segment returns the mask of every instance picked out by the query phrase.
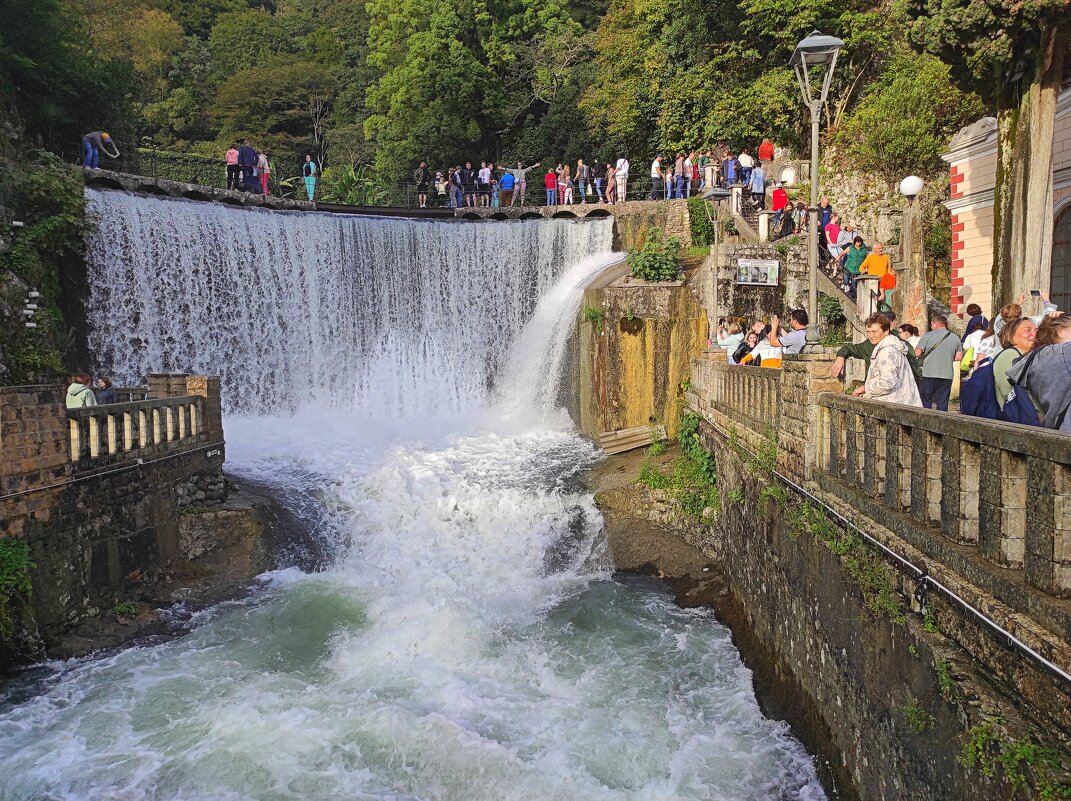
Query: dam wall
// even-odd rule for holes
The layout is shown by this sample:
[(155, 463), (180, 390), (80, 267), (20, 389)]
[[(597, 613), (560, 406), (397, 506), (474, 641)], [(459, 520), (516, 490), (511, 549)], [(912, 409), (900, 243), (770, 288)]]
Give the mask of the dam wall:
[(786, 357), (782, 370), (725, 365), (722, 354), (708, 353), (694, 360), (687, 404), (700, 417), (699, 436), (716, 463), (719, 507), (714, 524), (665, 514), (666, 503), (651, 500), (651, 520), (698, 547), (716, 564), (730, 592), (722, 610), (778, 710), (828, 759), (837, 785), (845, 796), (866, 799), (993, 799), (1048, 796), (1065, 788), (1071, 760), (1071, 580), (1071, 521), (1065, 509), (1071, 465), (1065, 438), (1053, 433), (845, 397), (829, 370), (833, 356), (822, 353)]

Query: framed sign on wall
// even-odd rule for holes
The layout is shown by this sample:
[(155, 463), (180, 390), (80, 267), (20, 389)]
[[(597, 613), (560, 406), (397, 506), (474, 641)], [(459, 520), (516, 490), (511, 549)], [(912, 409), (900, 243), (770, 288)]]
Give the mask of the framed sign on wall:
[(738, 258), (737, 263), (737, 284), (775, 286), (779, 285), (779, 270), (780, 262), (775, 259), (758, 259)]

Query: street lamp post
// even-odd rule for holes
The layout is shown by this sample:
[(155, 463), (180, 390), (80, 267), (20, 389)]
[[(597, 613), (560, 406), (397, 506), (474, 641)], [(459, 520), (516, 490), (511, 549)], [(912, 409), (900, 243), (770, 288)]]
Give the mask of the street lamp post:
[(921, 328), (925, 328), (927, 323), (925, 311), (927, 278), (924, 259), (917, 265), (913, 257), (914, 215), (913, 203), (916, 196), (921, 193), (924, 183), (921, 178), (911, 175), (903, 179), (899, 185), (899, 191), (905, 198), (907, 203), (902, 222), (901, 241), (904, 282), (903, 303), (902, 313), (905, 320)]
[[(809, 212), (810, 228), (810, 239), (808, 263), (809, 282), (808, 301), (808, 312), (812, 326), (817, 326), (818, 314), (818, 298), (817, 273), (819, 232), (817, 215), (818, 197), (818, 183), (819, 131), (821, 112), (827, 98), (839, 51), (845, 45), (841, 39), (815, 31), (798, 43), (790, 61), (795, 70), (804, 103), (809, 109), (811, 117), (811, 195)], [(811, 73), (813, 68), (825, 66), (825, 73), (821, 78), (820, 93), (815, 96)], [(820, 77), (816, 73), (814, 84)]]

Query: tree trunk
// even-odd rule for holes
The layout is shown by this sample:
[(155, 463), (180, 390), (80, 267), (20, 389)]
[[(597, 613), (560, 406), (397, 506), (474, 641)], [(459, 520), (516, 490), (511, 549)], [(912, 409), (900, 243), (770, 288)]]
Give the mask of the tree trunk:
[(1067, 23), (1042, 30), (1037, 54), (1021, 81), (1006, 88), (997, 110), (998, 138), (996, 182), (994, 200), (993, 315), (1004, 304), (1015, 301), (1023, 293), (1031, 289), (1048, 290), (1050, 279), (1053, 221), (1052, 175), (1055, 110), (1063, 77), (1071, 27)]

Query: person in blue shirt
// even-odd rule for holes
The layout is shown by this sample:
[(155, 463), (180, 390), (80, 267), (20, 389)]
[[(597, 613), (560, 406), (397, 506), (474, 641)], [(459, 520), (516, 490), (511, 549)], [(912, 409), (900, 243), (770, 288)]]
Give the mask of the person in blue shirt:
[(515, 176), (511, 171), (505, 170), (500, 178), (498, 182), (500, 193), (500, 202), (501, 206), (512, 205), (513, 196), (515, 184)]
[(314, 200), (318, 169), (317, 165), (313, 160), (311, 154), (307, 154), (303, 168), (303, 175), (309, 202)]
[(765, 175), (761, 162), (756, 162), (751, 172), (748, 184), (752, 197), (752, 202), (760, 209), (765, 209)]

